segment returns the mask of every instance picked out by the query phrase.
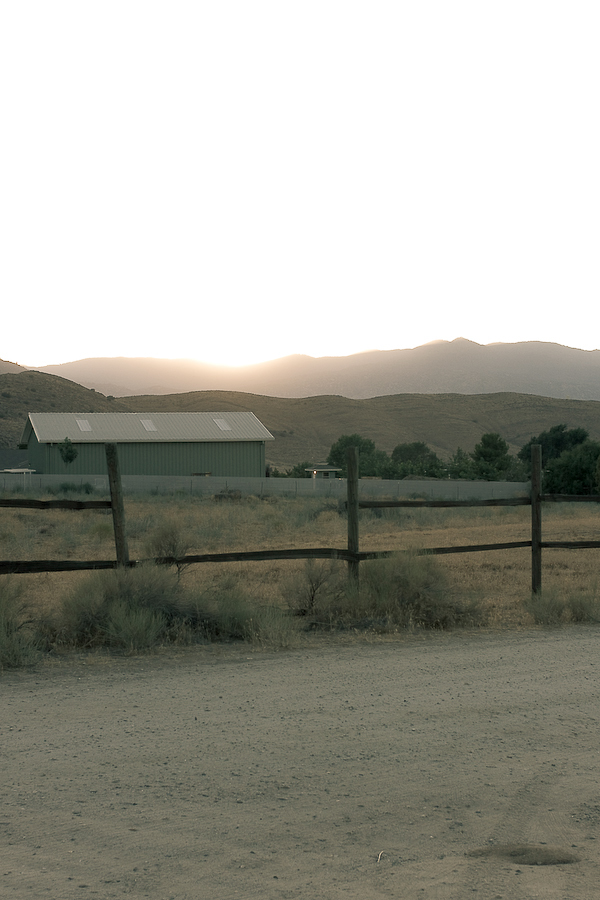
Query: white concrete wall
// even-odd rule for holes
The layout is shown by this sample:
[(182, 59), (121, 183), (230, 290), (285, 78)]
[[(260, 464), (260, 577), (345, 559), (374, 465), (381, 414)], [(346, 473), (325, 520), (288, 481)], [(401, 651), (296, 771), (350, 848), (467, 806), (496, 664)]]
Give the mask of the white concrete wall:
[[(201, 496), (210, 496), (227, 490), (240, 491), (244, 495), (264, 496), (270, 495), (330, 497), (346, 499), (346, 479), (237, 478), (154, 476), (124, 476), (122, 480), (124, 493), (183, 493)], [(502, 499), (529, 494), (530, 483), (517, 482), (458, 481), (446, 480), (392, 481), (361, 479), (359, 485), (360, 497), (366, 499), (440, 499), (459, 500), (482, 499)], [(108, 496), (108, 478), (95, 475), (80, 475), (70, 478), (60, 475), (19, 475), (0, 472), (0, 490), (10, 492), (17, 490), (24, 494), (59, 488), (62, 483), (81, 484), (89, 483), (99, 492)]]

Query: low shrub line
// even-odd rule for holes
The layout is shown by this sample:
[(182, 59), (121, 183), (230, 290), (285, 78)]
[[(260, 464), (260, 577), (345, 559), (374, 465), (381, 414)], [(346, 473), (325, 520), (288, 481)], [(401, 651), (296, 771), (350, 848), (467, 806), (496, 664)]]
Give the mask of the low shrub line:
[[(295, 645), (303, 634), (316, 631), (391, 634), (410, 629), (446, 629), (486, 625), (486, 611), (478, 598), (450, 589), (435, 557), (415, 550), (363, 563), (358, 585), (347, 578), (346, 567), (332, 560), (307, 560), (303, 571), (289, 576), (283, 588), (286, 606), (262, 604), (249, 594), (243, 576), (227, 574), (201, 587), (186, 587), (180, 570), (152, 563), (91, 573), (45, 617), (36, 618), (23, 602), (17, 579), (0, 575), (0, 668), (12, 668), (32, 664), (49, 651), (106, 648), (130, 654), (166, 645), (242, 641), (261, 648), (286, 649)], [(566, 597), (553, 590), (531, 596), (523, 606), (537, 624), (600, 622), (600, 600), (597, 589), (585, 594)]]

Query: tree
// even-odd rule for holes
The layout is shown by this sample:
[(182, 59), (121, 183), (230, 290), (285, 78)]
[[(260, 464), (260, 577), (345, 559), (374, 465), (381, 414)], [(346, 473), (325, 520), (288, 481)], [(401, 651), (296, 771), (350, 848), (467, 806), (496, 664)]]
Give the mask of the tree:
[(475, 479), (475, 464), (471, 456), (459, 446), (447, 466), (447, 473), (450, 478), (455, 479)]
[(359, 476), (378, 476), (382, 478), (390, 459), (385, 452), (377, 449), (373, 441), (356, 434), (351, 435), (342, 435), (331, 447), (327, 460), (328, 465), (340, 468), (342, 477), (347, 477), (347, 449), (352, 446), (357, 446), (359, 453)]
[(544, 473), (544, 492), (549, 493), (580, 494), (592, 494), (598, 490), (598, 478), (600, 462), (600, 444), (591, 440), (586, 440), (567, 450), (563, 451), (558, 459), (550, 459)]
[(62, 460), (68, 467), (77, 457), (79, 453), (68, 437), (66, 437), (62, 443), (58, 445), (59, 452)]
[(488, 480), (498, 480), (504, 478), (512, 466), (512, 460), (508, 451), (508, 443), (497, 433), (487, 433), (482, 436), (480, 443), (476, 445), (471, 455), (474, 464), (476, 477)]
[(543, 469), (553, 459), (558, 459), (564, 451), (569, 450), (589, 439), (589, 432), (582, 427), (567, 429), (566, 424), (559, 424), (542, 433), (536, 437), (532, 437), (519, 451), (517, 455), (524, 465), (529, 476), (531, 472), (531, 446), (536, 443), (541, 446)]
[(297, 464), (289, 470), (286, 470), (284, 477), (295, 478), (303, 478), (310, 477), (306, 470), (311, 467), (310, 461), (305, 461)]
[(424, 442), (400, 443), (393, 449), (391, 458), (396, 468), (398, 478), (414, 475), (433, 477), (439, 477), (442, 470), (442, 464), (435, 452), (430, 449)]
[(389, 469), (390, 459), (386, 452), (376, 448), (373, 453), (363, 458), (359, 454), (359, 477), (371, 477), (390, 478)]

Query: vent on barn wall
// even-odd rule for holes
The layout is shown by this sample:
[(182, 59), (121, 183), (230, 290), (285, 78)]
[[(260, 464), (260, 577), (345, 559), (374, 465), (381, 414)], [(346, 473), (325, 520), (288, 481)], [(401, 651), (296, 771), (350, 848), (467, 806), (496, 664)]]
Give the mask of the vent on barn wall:
[(232, 430), (231, 426), (225, 419), (221, 418), (214, 418), (213, 416), (213, 420), (221, 430), (226, 431)]
[(140, 421), (147, 432), (155, 432), (158, 430), (152, 420), (148, 419), (141, 419)]

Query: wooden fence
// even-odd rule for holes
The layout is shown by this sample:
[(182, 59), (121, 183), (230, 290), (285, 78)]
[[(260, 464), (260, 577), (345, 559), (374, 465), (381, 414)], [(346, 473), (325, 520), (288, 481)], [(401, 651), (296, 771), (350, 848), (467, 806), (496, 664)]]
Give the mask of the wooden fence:
[(126, 538), (124, 508), (116, 445), (106, 444), (111, 500), (78, 501), (74, 500), (0, 499), (0, 507), (8, 508), (55, 509), (81, 510), (86, 509), (112, 509), (117, 559), (87, 561), (59, 560), (0, 561), (0, 574), (16, 574), (110, 569), (125, 566), (133, 567), (149, 561), (170, 565), (250, 561), (318, 559), (333, 559), (348, 562), (349, 577), (358, 579), (360, 561), (389, 557), (399, 550), (359, 551), (359, 509), (404, 508), (430, 507), (435, 508), (531, 506), (531, 540), (490, 544), (427, 548), (419, 550), (420, 554), (443, 554), (531, 548), (532, 570), (532, 592), (540, 592), (542, 584), (542, 549), (600, 549), (600, 541), (542, 541), (542, 504), (546, 502), (600, 502), (600, 495), (551, 495), (541, 493), (541, 449), (539, 445), (532, 446), (532, 476), (530, 497), (464, 501), (438, 500), (359, 500), (358, 449), (349, 448), (347, 488), (348, 537), (346, 548), (312, 548), (263, 550), (187, 555), (181, 558), (163, 557), (152, 560), (130, 560)]

